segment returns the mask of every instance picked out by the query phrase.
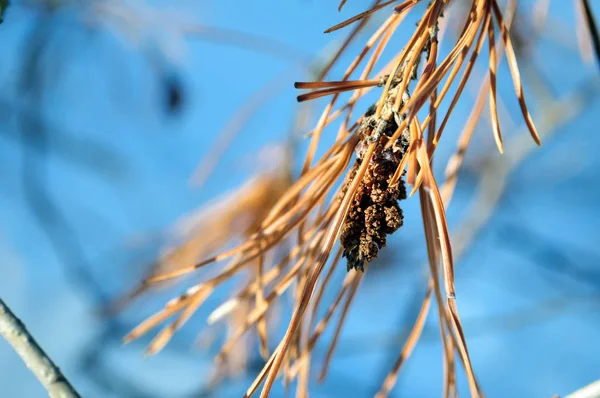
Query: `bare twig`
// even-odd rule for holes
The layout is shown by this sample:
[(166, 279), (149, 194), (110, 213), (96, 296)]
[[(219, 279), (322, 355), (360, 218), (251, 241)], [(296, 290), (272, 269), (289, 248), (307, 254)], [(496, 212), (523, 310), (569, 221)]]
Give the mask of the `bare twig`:
[(26, 329), (24, 325), (12, 312), (4, 302), (0, 298), (0, 335), (6, 339), (25, 363), (28, 368), (32, 371), (46, 390), (51, 398), (79, 398), (80, 396), (71, 385), (58, 368), (46, 354)]

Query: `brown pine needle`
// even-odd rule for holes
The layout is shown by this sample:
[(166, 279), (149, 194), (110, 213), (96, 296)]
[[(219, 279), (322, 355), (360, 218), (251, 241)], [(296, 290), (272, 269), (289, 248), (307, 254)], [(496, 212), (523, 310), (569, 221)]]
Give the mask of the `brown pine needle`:
[(347, 81), (333, 81), (325, 82), (321, 81), (313, 82), (295, 82), (294, 87), (298, 89), (316, 89), (332, 87), (360, 86), (368, 87), (372, 86), (383, 85), (381, 80), (387, 78), (387, 76), (380, 79), (365, 80)]
[[(476, 126), (484, 107), (486, 93), (489, 88), (489, 76), (482, 83), (474, 106), (463, 131), (458, 141), (457, 149), (448, 162), (445, 172), (446, 182), (442, 188), (442, 197), (446, 198), (450, 198), (458, 179), (458, 175), (468, 147), (474, 134)], [(511, 0), (506, 9), (505, 14), (508, 15), (506, 22), (509, 29), (513, 21), (516, 7), (516, 0)], [(496, 58), (496, 68), (500, 62), (501, 58), (504, 53), (504, 46), (499, 46)], [(429, 154), (433, 154), (434, 146), (430, 146)]]
[(388, 396), (396, 382), (399, 373), (402, 366), (410, 356), (416, 345), (420, 337), (428, 315), (431, 302), (431, 296), (433, 285), (432, 279), (430, 279), (428, 288), (417, 317), (409, 335), (406, 340), (399, 356), (392, 368), (385, 378), (380, 389), (374, 398), (385, 398)]
[(207, 153), (206, 157), (202, 159), (190, 179), (190, 183), (197, 188), (201, 187), (208, 179), (216, 167), (220, 159), (226, 151), (234, 142), (240, 133), (242, 129), (261, 107), (265, 105), (279, 91), (288, 84), (290, 71), (286, 72), (276, 77), (270, 82), (252, 95), (250, 99), (244, 103), (216, 136), (216, 141)]
[(137, 326), (122, 339), (123, 344), (126, 344), (138, 338), (146, 333), (157, 325), (170, 317), (186, 306), (186, 301), (181, 300), (176, 304), (172, 305), (155, 314)]
[(344, 92), (351, 91), (363, 88), (378, 86), (380, 83), (379, 79), (374, 81), (356, 82), (339, 82), (342, 83), (349, 83), (347, 84), (334, 86), (324, 89), (318, 90), (308, 93), (297, 96), (297, 101), (302, 102), (317, 99), (328, 95), (337, 94)]
[[(346, 153), (335, 160), (339, 167), (333, 167), (324, 171), (324, 175), (317, 178), (316, 182), (317, 188), (311, 186), (305, 194), (315, 193), (315, 197), (307, 202), (298, 202), (288, 210), (286, 217), (280, 217), (268, 226), (262, 226), (262, 233), (258, 236), (253, 236), (246, 242), (239, 246), (224, 252), (218, 255), (200, 262), (192, 266), (187, 267), (165, 274), (149, 278), (146, 283), (153, 283), (175, 278), (193, 271), (205, 265), (231, 257), (236, 256), (226, 268), (224, 272), (220, 275), (220, 279), (224, 279), (238, 272), (251, 261), (259, 257), (262, 251), (270, 249), (295, 228), (305, 215), (309, 213), (318, 200), (324, 196), (331, 184), (331, 180), (335, 180), (345, 167), (351, 153), (346, 147)], [(277, 230), (281, 226), (285, 227), (281, 230)], [(323, 184), (318, 184), (319, 180)], [(292, 216), (296, 217), (292, 220)]]
[[(257, 280), (250, 283), (234, 297), (227, 300), (213, 311), (208, 318), (208, 323), (211, 324), (216, 322), (233, 309), (237, 304), (237, 302), (242, 301), (250, 297), (258, 288)], [(281, 276), (281, 274), (284, 269), (289, 263), (291, 259), (296, 257), (300, 253), (301, 249), (300, 246), (296, 246), (290, 251), (286, 257), (275, 266), (265, 273), (263, 279), (263, 283), (266, 285), (271, 283)], [(312, 229), (306, 232), (306, 236), (312, 236), (314, 229)], [(268, 304), (268, 299), (264, 299), (263, 304), (257, 307), (262, 307), (266, 304)], [(320, 235), (318, 234), (315, 237), (317, 240)], [(274, 290), (279, 291), (278, 286)], [(284, 277), (283, 279), (290, 277)]]
[(397, 13), (400, 13), (406, 10), (420, 2), (422, 0), (407, 0), (402, 3), (394, 7), (394, 11)]
[(532, 137), (537, 145), (541, 145), (540, 138), (530, 114), (525, 101), (521, 79), (519, 70), (513, 46), (509, 34), (508, 30), (505, 24), (499, 7), (496, 0), (491, 0), (494, 14), (499, 24), (506, 50), (506, 54), (514, 85), (517, 96), (524, 119)]
[(586, 25), (590, 35), (591, 40), (593, 45), (594, 51), (599, 68), (600, 66), (600, 33), (594, 16), (591, 8), (589, 0), (580, 0), (581, 7)]
[[(489, 81), (487, 79), (481, 86), (477, 99), (465, 126), (459, 138), (456, 152), (452, 155), (447, 164), (445, 172), (446, 182), (442, 188), (442, 197), (449, 198), (454, 190), (458, 180), (458, 176), (462, 166), (466, 152), (469, 146), (485, 104), (485, 98), (487, 93)], [(449, 203), (445, 203), (447, 207)]]
[(214, 289), (206, 287), (198, 289), (198, 291), (193, 294), (188, 305), (174, 322), (166, 327), (156, 336), (147, 349), (146, 355), (153, 355), (162, 349), (169, 342), (176, 330), (182, 327), (198, 308), (210, 295)]
[[(496, 144), (500, 153), (504, 152), (501, 132), (498, 115), (498, 111), (496, 99), (497, 95), (496, 78), (496, 53), (494, 33), (494, 28), (491, 23), (488, 27), (489, 60), (489, 68), (490, 94), (489, 98), (490, 104), (490, 118)], [(488, 12), (492, 11), (488, 7)]]
[[(342, 55), (348, 48), (358, 34), (366, 26), (370, 19), (370, 16), (362, 19), (352, 30), (340, 46), (338, 50), (331, 58), (327, 64), (323, 67), (321, 71), (317, 76), (317, 80), (321, 80), (328, 74), (331, 69), (337, 62)], [(371, 5), (374, 6), (381, 2), (381, 0), (374, 0)]]
[[(449, 120), (450, 116), (462, 94), (465, 86), (470, 76), (477, 59), (483, 46), (486, 31), (491, 22), (491, 13), (486, 13), (479, 36), (475, 45), (475, 49), (472, 53), (458, 86), (457, 90), (453, 98), (446, 114), (433, 140), (433, 145), (437, 145), (441, 137), (446, 125)], [(470, 40), (464, 48), (460, 59), (455, 66), (451, 79), (453, 79), (453, 74), (457, 73), (463, 60), (465, 59), (473, 40)], [(450, 88), (450, 78), (444, 87), (438, 99), (439, 104), (444, 97), (446, 92), (446, 87)], [(474, 34), (471, 39), (474, 39)]]
[(312, 334), (310, 337), (309, 342), (308, 349), (311, 350), (313, 349), (319, 338), (325, 330), (328, 324), (335, 312), (339, 307), (339, 305), (344, 297), (345, 297), (348, 290), (358, 276), (356, 272), (347, 275), (343, 282), (342, 287), (329, 307), (326, 313), (316, 325)]
[[(338, 95), (336, 94), (325, 108), (315, 128), (312, 133), (308, 151), (302, 168), (301, 175), (305, 174), (308, 170), (314, 158), (322, 131), (329, 121), (329, 116), (337, 99)], [(345, 80), (349, 78), (376, 42), (388, 30), (395, 20), (394, 15), (385, 21), (368, 40), (363, 50), (358, 55), (347, 69), (341, 80)], [(378, 0), (374, 3), (377, 4)]]
[(454, 361), (450, 358), (453, 358), (454, 340), (446, 307), (442, 294), (439, 271), (439, 260), (441, 248), (439, 244), (440, 239), (437, 226), (436, 227), (435, 212), (431, 199), (424, 188), (419, 191), (422, 217), (426, 242), (430, 275), (437, 304), (438, 318), (442, 343), (444, 360), (445, 389), (449, 391), (449, 383), (455, 372)]
[(277, 354), (274, 360), (273, 367), (268, 374), (261, 394), (261, 398), (267, 398), (274, 382), (276, 375), (280, 368), (285, 354), (289, 346), (291, 339), (297, 328), (299, 322), (308, 304), (308, 301), (313, 292), (317, 280), (328, 258), (332, 248), (339, 234), (344, 219), (349, 209), (352, 198), (366, 172), (367, 166), (372, 156), (376, 146), (373, 142), (368, 148), (364, 158), (365, 160), (361, 165), (351, 185), (346, 193), (338, 211), (337, 212), (332, 226), (328, 229), (323, 249), (318, 255), (315, 268), (311, 273), (302, 293), (302, 297), (293, 313), (292, 318), (282, 342), (281, 350)]
[[(256, 307), (265, 305), (263, 276), (264, 272), (264, 256), (260, 255), (257, 262), (256, 280), (257, 286), (255, 298)], [(259, 338), (260, 344), (260, 352), (261, 356), (265, 359), (269, 359), (268, 344), (268, 335), (266, 319), (263, 315), (259, 319), (257, 323), (257, 330)]]
[(316, 295), (312, 305), (313, 307), (313, 311), (311, 317), (311, 321), (309, 326), (309, 330), (312, 330), (313, 323), (316, 316), (316, 312), (318, 309), (324, 294), (327, 286), (332, 277), (334, 272), (342, 257), (343, 252), (342, 248), (338, 248), (337, 252), (333, 261), (325, 277), (321, 283), (321, 285)]
[(244, 398), (248, 398), (252, 396), (256, 391), (267, 375), (271, 370), (274, 360), (281, 349), (283, 341), (274, 351), (269, 359), (259, 374), (245, 393)]
[[(295, 264), (289, 271), (284, 278), (282, 278), (272, 292), (266, 297), (262, 306), (255, 307), (247, 316), (246, 322), (238, 329), (222, 347), (221, 351), (217, 356), (217, 360), (220, 361), (228, 352), (233, 347), (235, 343), (256, 321), (262, 317), (268, 308), (269, 304), (286, 291), (292, 283), (297, 275), (301, 270), (307, 259), (307, 256), (301, 256)], [(324, 232), (320, 231), (313, 240), (318, 241), (323, 236)]]
[(351, 305), (354, 299), (359, 286), (365, 274), (362, 274), (352, 280), (350, 291), (342, 309), (341, 314), (334, 332), (334, 335), (331, 341), (321, 370), (318, 377), (318, 381), (323, 381), (325, 378), (338, 341), (346, 318)]
[(366, 17), (379, 10), (388, 6), (393, 3), (397, 2), (399, 0), (390, 0), (378, 5), (377, 5), (366, 11), (356, 15), (353, 17), (330, 28), (324, 31), (324, 33), (330, 33), (334, 31), (338, 30), (349, 25)]
[(420, 161), (421, 165), (425, 170), (425, 176), (424, 183), (425, 191), (430, 198), (434, 212), (435, 222), (438, 231), (440, 246), (445, 287), (447, 298), (447, 305), (449, 309), (452, 321), (452, 325), (459, 338), (458, 349), (466, 371), (472, 397), (479, 397), (479, 388), (475, 379), (474, 373), (466, 346), (464, 335), (456, 306), (454, 283), (454, 268), (449, 236), (444, 207), (438, 188), (428, 162)]

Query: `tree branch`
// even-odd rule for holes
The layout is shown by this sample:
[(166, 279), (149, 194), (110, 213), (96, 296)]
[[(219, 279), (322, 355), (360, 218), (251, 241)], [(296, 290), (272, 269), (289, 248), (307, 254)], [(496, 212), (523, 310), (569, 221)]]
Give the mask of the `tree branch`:
[(564, 398), (592, 398), (600, 396), (600, 379), (572, 393)]
[(3, 21), (3, 19), (5, 11), (8, 7), (9, 5), (9, 1), (7, 0), (0, 0), (0, 25)]
[(25, 363), (28, 368), (32, 371), (46, 390), (51, 398), (80, 398), (80, 396), (70, 384), (57, 367), (51, 360), (28, 332), (22, 322), (16, 317), (5, 303), (0, 298), (0, 335), (6, 339)]

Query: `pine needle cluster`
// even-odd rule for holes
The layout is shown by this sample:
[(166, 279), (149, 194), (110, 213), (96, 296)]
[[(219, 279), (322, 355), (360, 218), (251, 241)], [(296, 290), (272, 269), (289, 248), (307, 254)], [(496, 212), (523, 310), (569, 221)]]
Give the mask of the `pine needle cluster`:
[[(467, 8), (456, 8), (461, 25), (458, 37), (444, 57), (440, 52), (444, 16), (453, 10), (452, 0), (397, 0), (385, 1), (377, 0), (364, 12), (327, 30), (351, 28), (347, 38), (321, 75), (325, 77), (333, 65), (339, 65), (341, 58), (375, 12), (387, 13), (387, 17), (372, 34), (338, 80), (295, 83), (298, 89), (310, 90), (298, 96), (299, 102), (331, 96), (310, 136), (308, 151), (300, 174), (281, 191), (273, 203), (264, 195), (251, 209), (267, 209), (246, 232), (246, 239), (235, 247), (193, 264), (188, 264), (153, 275), (144, 282), (145, 286), (185, 276), (212, 263), (225, 262), (216, 276), (192, 287), (130, 333), (125, 340), (136, 339), (172, 316), (176, 319), (159, 333), (149, 349), (152, 354), (159, 351), (175, 333), (221, 284), (246, 270), (253, 270), (252, 278), (214, 312), (210, 319), (223, 318), (244, 302), (243, 321), (237, 323), (217, 358), (225, 360), (238, 340), (252, 329), (257, 330), (266, 364), (247, 391), (246, 396), (252, 396), (262, 386), (261, 398), (268, 396), (276, 379), (281, 376), (286, 386), (296, 380), (297, 397), (308, 396), (313, 350), (326, 328), (335, 328), (319, 378), (324, 378), (347, 314), (370, 262), (383, 250), (389, 237), (403, 225), (400, 201), (418, 193), (430, 265), (429, 288), (411, 333), (377, 396), (386, 397), (393, 387), (400, 369), (415, 347), (434, 297), (436, 301), (445, 359), (444, 396), (456, 396), (456, 367), (464, 367), (472, 397), (483, 396), (471, 363), (457, 307), (454, 283), (454, 265), (445, 212), (451, 199), (464, 156), (473, 136), (475, 123), (488, 102), (494, 140), (500, 152), (504, 150), (497, 98), (497, 71), (502, 55), (506, 55), (516, 98), (532, 139), (539, 145), (540, 140), (527, 105), (513, 43), (509, 31), (517, 1), (509, 0), (504, 12), (496, 0), (469, 0)], [(487, 72), (467, 125), (460, 135), (455, 153), (448, 163), (445, 182), (439, 185), (432, 170), (433, 158), (453, 112), (478, 61), (487, 62)], [(265, 318), (273, 306), (287, 291), (294, 295), (295, 305), (285, 335), (274, 347), (268, 341)], [(419, 20), (410, 37), (381, 70), (374, 71), (390, 41), (409, 14), (419, 12)], [(321, 318), (319, 309), (326, 290), (335, 289), (334, 270), (344, 258), (348, 272), (337, 288), (337, 294)], [(316, 156), (325, 127), (338, 126), (335, 142), (328, 146), (320, 158)], [(372, 90), (380, 90), (379, 100), (368, 110), (356, 110), (357, 102)], [(339, 314), (337, 325), (330, 326), (334, 314)], [(345, 102), (340, 101), (344, 92), (352, 93)], [(285, 253), (275, 261), (274, 251)], [(353, 121), (353, 114), (362, 115)]]

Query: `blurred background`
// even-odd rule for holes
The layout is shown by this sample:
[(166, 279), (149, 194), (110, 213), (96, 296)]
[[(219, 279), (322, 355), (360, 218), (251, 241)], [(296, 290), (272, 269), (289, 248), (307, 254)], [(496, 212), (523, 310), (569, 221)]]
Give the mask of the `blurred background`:
[[(226, 297), (217, 293), (158, 355), (145, 359), (143, 354), (152, 334), (123, 347), (121, 340), (136, 324), (162, 307), (178, 290), (150, 294), (117, 312), (113, 307), (145, 276), (173, 241), (192, 212), (219, 204), (251, 177), (291, 163), (293, 175), (299, 172), (308, 141), (302, 137), (315, 125), (323, 101), (300, 107), (292, 82), (312, 80), (347, 35), (347, 29), (325, 35), (323, 30), (366, 9), (370, 2), (350, 1), (339, 14), (336, 1), (96, 1), (38, 0), (14, 2), (6, 9), (0, 33), (0, 294), (84, 397), (240, 397), (263, 365), (254, 337), (245, 369), (224, 383), (208, 383), (222, 329), (197, 337), (206, 328), (206, 316)], [(528, 101), (542, 138), (542, 148), (535, 148), (523, 124), (505, 60), (498, 73), (506, 154), (498, 154), (485, 109), (448, 214), (456, 260), (457, 299), (473, 363), (483, 389), (489, 397), (547, 397), (566, 394), (600, 378), (600, 210), (600, 158), (595, 152), (600, 111), (598, 68), (575, 1), (552, 1), (545, 17), (545, 1), (520, 1), (513, 32)], [(313, 384), (312, 397), (368, 397), (374, 394), (392, 365), (417, 314), (426, 288), (426, 255), (417, 197), (404, 202), (405, 224), (369, 271), (351, 310), (326, 381)], [(432, 311), (419, 344), (400, 376), (393, 397), (433, 397), (441, 395), (442, 353), (436, 312)], [(42, 397), (46, 393), (7, 343), (0, 344), (0, 395), (7, 397)], [(440, 182), (488, 65), (483, 60), (452, 118), (435, 160)], [(388, 14), (388, 10), (378, 13), (327, 77), (336, 81), (370, 34)], [(448, 51), (461, 21), (460, 12), (467, 2), (459, 0), (450, 14), (441, 51)], [(399, 49), (419, 16), (418, 10), (400, 28), (401, 35), (389, 46)], [(281, 332), (289, 319), (290, 306), (280, 307)], [(277, 384), (272, 396), (284, 396), (284, 389)], [(458, 390), (466, 394), (466, 381), (461, 377)], [(600, 4), (592, 2), (596, 15), (600, 15)], [(315, 359), (327, 348), (317, 346)], [(334, 276), (342, 280), (344, 268)]]

